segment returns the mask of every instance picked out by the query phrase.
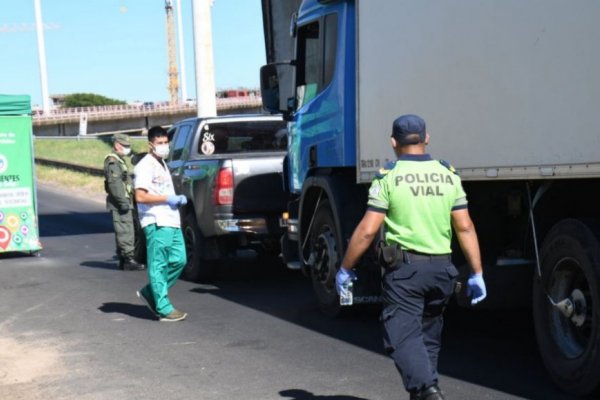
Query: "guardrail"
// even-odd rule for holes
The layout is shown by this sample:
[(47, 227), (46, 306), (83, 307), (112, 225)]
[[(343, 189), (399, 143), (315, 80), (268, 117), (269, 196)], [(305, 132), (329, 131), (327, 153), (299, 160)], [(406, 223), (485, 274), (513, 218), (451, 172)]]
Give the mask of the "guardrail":
[(74, 171), (86, 173), (96, 176), (104, 176), (104, 172), (103, 168), (99, 168), (91, 167), (75, 163), (71, 163), (62, 161), (48, 159), (40, 157), (35, 157), (35, 162), (44, 165), (48, 166), (68, 169)]
[[(54, 122), (79, 119), (82, 114), (86, 114), (88, 119), (102, 119), (155, 114), (192, 112), (196, 109), (196, 104), (187, 104), (183, 103), (174, 105), (160, 103), (150, 106), (121, 105), (109, 106), (66, 108), (56, 108), (45, 114), (42, 110), (37, 110), (33, 112), (33, 123)], [(254, 107), (259, 107), (262, 103), (261, 97), (255, 96), (247, 96), (245, 97), (217, 98), (216, 100), (217, 110), (226, 110), (235, 108)]]
[[(93, 134), (70, 136), (33, 136), (33, 141), (56, 140), (63, 140), (65, 141), (69, 140), (74, 141), (85, 140), (106, 140), (110, 141), (111, 137), (116, 133), (121, 133), (128, 134), (132, 132), (139, 132), (139, 129), (135, 130), (125, 130), (121, 131), (107, 132)], [(128, 135), (130, 140), (137, 141), (146, 141), (148, 140), (147, 136)]]

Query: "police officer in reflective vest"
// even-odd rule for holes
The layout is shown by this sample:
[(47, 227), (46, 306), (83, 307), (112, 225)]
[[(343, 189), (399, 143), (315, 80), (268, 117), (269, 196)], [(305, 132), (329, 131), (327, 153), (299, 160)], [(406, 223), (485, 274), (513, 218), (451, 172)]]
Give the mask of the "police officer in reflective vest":
[(123, 134), (115, 134), (113, 137), (113, 151), (105, 157), (104, 164), (105, 190), (107, 194), (106, 203), (107, 209), (111, 212), (114, 226), (117, 250), (117, 254), (119, 257), (119, 269), (126, 270), (144, 270), (145, 266), (135, 260), (134, 256), (135, 236), (135, 230), (133, 216), (133, 199), (131, 179), (129, 175), (127, 166), (123, 158), (131, 153), (131, 149), (129, 137)]
[(382, 283), (384, 342), (385, 349), (393, 359), (412, 400), (432, 400), (445, 399), (438, 385), (437, 364), (441, 341), (444, 308), (453, 293), (458, 272), (450, 259), (452, 226), (471, 270), (467, 285), (467, 295), (471, 297), (471, 303), (476, 304), (486, 297), (477, 235), (468, 211), (466, 196), (459, 177), (448, 163), (432, 159), (425, 151), (429, 138), (424, 120), (417, 115), (404, 115), (394, 120), (391, 141), (398, 160), (387, 164), (374, 179), (369, 191), (368, 209), (352, 236), (346, 253), (336, 277), (336, 289), (340, 295), (344, 295), (347, 280), (356, 280), (356, 274), (351, 269), (370, 245), (384, 221), (386, 229), (385, 240), (380, 252), (386, 269)]

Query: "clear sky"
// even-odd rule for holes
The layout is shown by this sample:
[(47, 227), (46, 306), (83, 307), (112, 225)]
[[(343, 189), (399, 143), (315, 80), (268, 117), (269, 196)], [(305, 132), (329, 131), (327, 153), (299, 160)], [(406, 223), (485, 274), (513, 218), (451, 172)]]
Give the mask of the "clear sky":
[[(45, 27), (45, 39), (49, 95), (89, 92), (126, 101), (165, 101), (169, 99), (167, 70), (166, 17), (164, 0), (41, 0), (42, 16)], [(216, 90), (242, 87), (259, 88), (259, 67), (266, 63), (260, 0), (215, 0), (212, 9), (213, 42)], [(34, 0), (0, 0), (0, 94), (29, 94), (34, 105), (41, 105), (41, 88), (35, 26)], [(192, 20), (192, 0), (181, 0), (188, 97), (195, 98), (194, 62)]]

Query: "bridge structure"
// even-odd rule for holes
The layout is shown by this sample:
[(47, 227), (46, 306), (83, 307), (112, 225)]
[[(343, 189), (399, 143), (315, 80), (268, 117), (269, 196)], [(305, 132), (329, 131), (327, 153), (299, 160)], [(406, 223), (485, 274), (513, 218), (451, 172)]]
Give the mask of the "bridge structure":
[[(172, 125), (174, 122), (197, 115), (197, 110), (195, 104), (179, 104), (175, 105), (163, 104), (153, 104), (140, 106), (126, 105), (74, 108), (59, 108), (52, 110), (48, 113), (34, 112), (33, 117), (33, 132), (35, 136), (77, 136), (81, 134), (106, 134), (119, 132), (133, 134), (140, 134), (152, 126), (159, 125), (164, 127)], [(261, 96), (242, 96), (238, 97), (217, 98), (217, 115), (237, 114), (260, 113), (262, 105)]]

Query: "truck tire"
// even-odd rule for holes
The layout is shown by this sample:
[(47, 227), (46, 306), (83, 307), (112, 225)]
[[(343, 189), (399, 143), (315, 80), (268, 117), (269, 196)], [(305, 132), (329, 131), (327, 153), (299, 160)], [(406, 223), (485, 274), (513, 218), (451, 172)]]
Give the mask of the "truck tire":
[(327, 316), (334, 317), (340, 315), (342, 308), (335, 287), (335, 277), (340, 265), (343, 254), (343, 249), (340, 235), (336, 228), (335, 221), (328, 200), (323, 200), (317, 209), (311, 230), (309, 239), (311, 264), (310, 267), (313, 289), (316, 295), (320, 310)]
[(216, 261), (203, 258), (203, 244), (204, 238), (198, 227), (195, 216), (192, 212), (186, 214), (183, 223), (183, 234), (185, 242), (187, 261), (182, 273), (184, 279), (196, 282), (203, 279), (207, 279), (213, 277), (216, 269)]
[[(542, 279), (534, 279), (533, 306), (534, 326), (541, 358), (556, 384), (565, 391), (577, 395), (590, 395), (600, 390), (600, 320), (600, 245), (597, 238), (587, 225), (578, 220), (569, 219), (558, 222), (547, 235), (541, 253), (541, 265)], [(547, 299), (547, 293), (555, 303), (571, 296), (578, 302), (574, 315), (570, 317), (564, 315)]]

